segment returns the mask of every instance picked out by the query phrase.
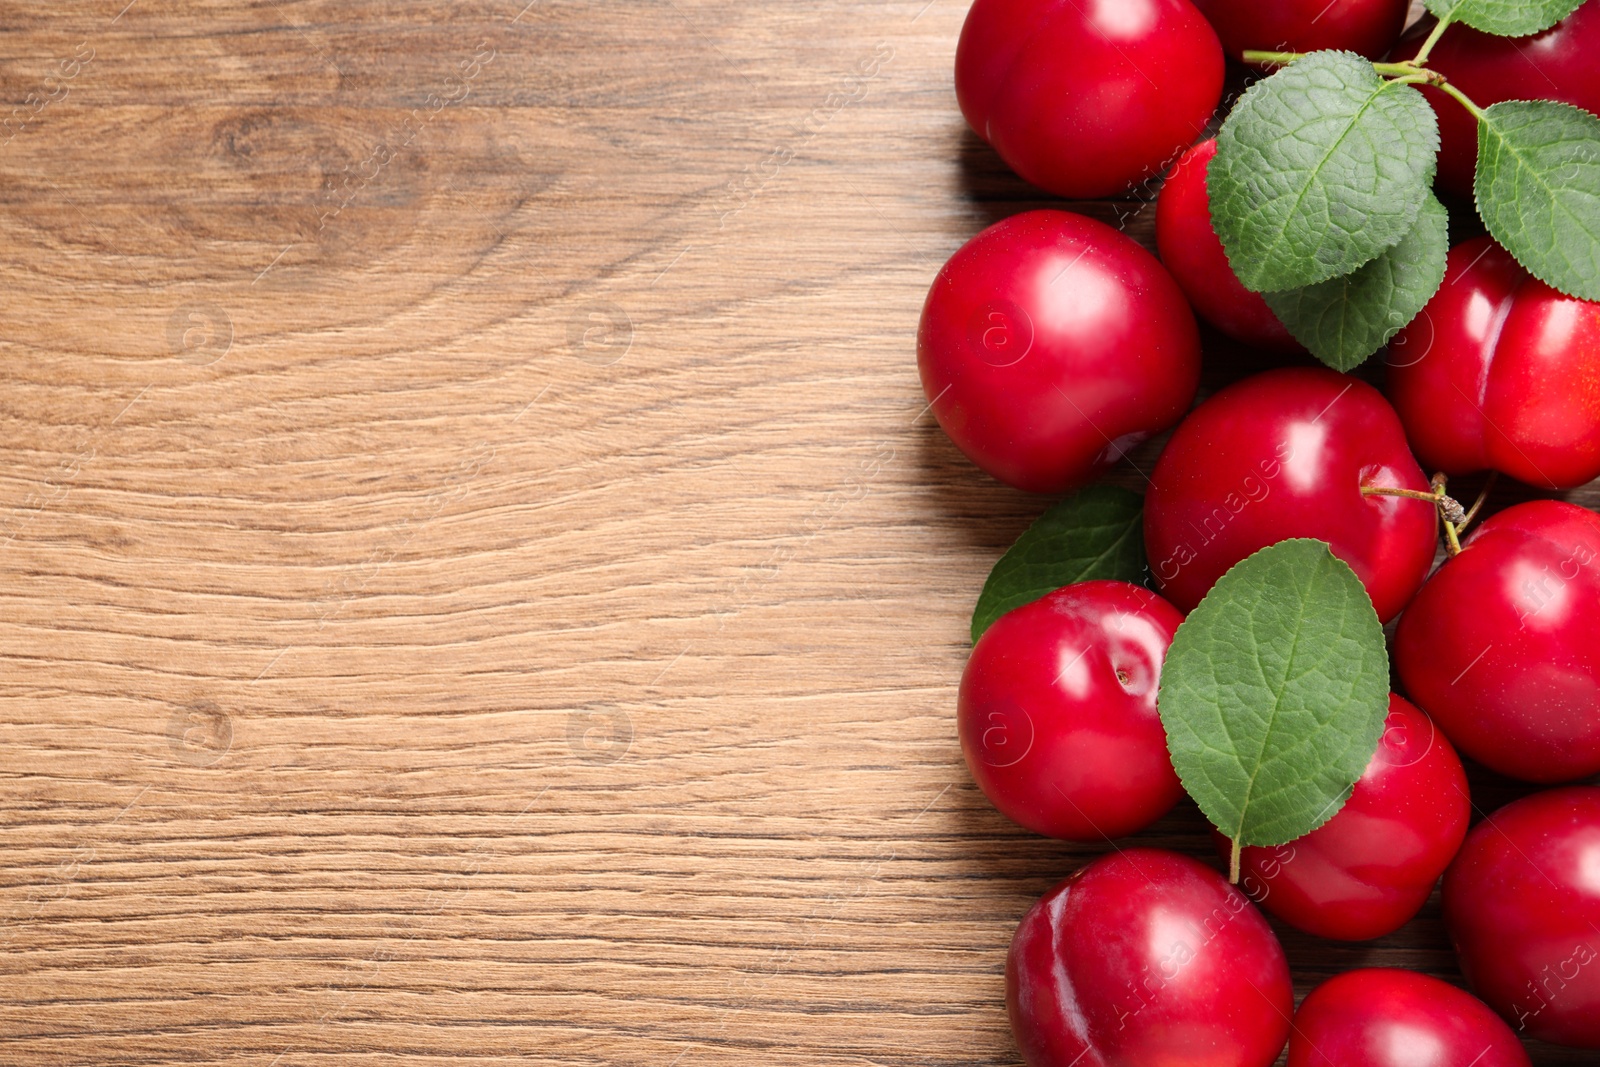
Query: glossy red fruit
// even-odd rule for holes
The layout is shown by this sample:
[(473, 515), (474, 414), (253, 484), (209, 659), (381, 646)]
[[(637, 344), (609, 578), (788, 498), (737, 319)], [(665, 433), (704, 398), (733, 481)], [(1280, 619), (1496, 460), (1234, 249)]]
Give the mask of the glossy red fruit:
[(1529, 1057), (1514, 1033), (1488, 1006), (1469, 994), (1442, 981), (1410, 970), (1371, 968), (1346, 972), (1321, 984), (1305, 998), (1295, 1016), (1286, 1067), (1530, 1067)]
[[(1449, 27), (1433, 51), (1426, 65), (1442, 74), (1482, 109), (1506, 100), (1552, 99), (1600, 113), (1600, 22), (1600, 0), (1588, 0), (1569, 17), (1543, 33), (1524, 38), (1506, 38), (1485, 34), (1459, 23)], [(1435, 88), (1423, 86), (1422, 90), (1439, 116), (1442, 146), (1438, 180), (1440, 187), (1463, 198), (1471, 198), (1477, 157), (1477, 123), (1457, 101)], [(1396, 59), (1413, 58), (1431, 25), (1423, 25), (1395, 50)]]
[(1162, 661), (1182, 617), (1168, 602), (1141, 587), (1118, 581), (1091, 581), (1068, 586), (1000, 617), (978, 640), (961, 681), (957, 722), (967, 764), (981, 789), (1002, 813), (1034, 832), (1071, 840), (1099, 841), (1136, 832), (1166, 813), (1183, 794), (1171, 764), (1156, 698)]
[(1463, 971), (1476, 992), (1524, 1035), (1570, 1046), (1600, 1049), (1600, 787), (1572, 787), (1538, 793), (1504, 806), (1473, 830), (1444, 879), (1444, 916)]
[(1380, 59), (1396, 44), (1405, 26), (1411, 0), (1270, 0), (1194, 0), (1216, 30), (1228, 57), (1237, 60), (1245, 50), (1303, 52), (1331, 49), (1355, 52), (1371, 59)]
[(1214, 31), (1189, 0), (975, 0), (967, 15), (956, 54), (955, 87), (962, 112), (969, 124), (1021, 178), (1068, 199), (1119, 195), (1136, 181), (1157, 176), (1201, 134), (1222, 97), (1224, 59)]
[(1288, 966), (1276, 936), (1247, 898), (1213, 870), (1189, 858), (1161, 850), (1138, 848), (1100, 857), (1051, 890), (1024, 917), (1013, 938), (1006, 967), (1007, 1001), (1013, 1032), (1028, 1067), (1269, 1067), (1285, 1045), (1293, 1003)]
[(1600, 304), (1567, 297), (1527, 273), (1510, 254), (1486, 236), (1464, 242), (1451, 251), (1446, 281), (1421, 314), (1391, 342), (1386, 391), (1402, 420), (1415, 453), (1427, 468), (1456, 476), (1490, 468), (1542, 489), (1573, 488), (1600, 476)]
[(1068, 212), (1041, 210), (1016, 215), (987, 228), (958, 250), (936, 277), (924, 307), (918, 338), (918, 356), (923, 386), (937, 420), (962, 451), (988, 473), (1018, 488), (1043, 493), (1066, 491), (1090, 480), (1139, 442), (1177, 422), (1192, 403), (1201, 369), (1198, 327), (1180, 289), (1156, 259), (1130, 239), (1102, 223)]
[(1600, 516), (1560, 501), (1531, 501), (1494, 515), (1468, 537), (1460, 554), (1443, 565), (1403, 615), (1395, 641), (1395, 662), (1406, 693), (1429, 714), (1462, 753), (1506, 775), (1539, 783), (1567, 781), (1600, 772)]
[(1148, 558), (1163, 594), (1182, 611), (1190, 611), (1226, 570), (1258, 550), (1288, 538), (1322, 539), (1363, 580), (1381, 619), (1386, 621), (1403, 608), (1427, 575), (1436, 546), (1436, 511), (1425, 501), (1361, 493), (1364, 486), (1427, 491), (1430, 485), (1408, 450), (1400, 421), (1378, 391), (1355, 379), (1321, 368), (1274, 370), (1229, 386), (1204, 403), (1180, 425), (1157, 462), (1146, 499), (1144, 529)]
[[(1285, 846), (1243, 848), (1241, 856), (1241, 885), (1261, 907), (1301, 930), (1330, 939), (1363, 940), (1386, 935), (1408, 922), (1422, 907), (1466, 835), (1471, 811), (1466, 778), (1459, 757), (1425, 714), (1398, 696), (1391, 695), (1387, 727), (1377, 750), (1345, 806), (1319, 829)], [(1228, 846), (1224, 838), (1220, 845), (1226, 857)]]
[(1157, 201), (1156, 236), (1159, 255), (1201, 317), (1224, 333), (1244, 343), (1272, 351), (1293, 352), (1302, 349), (1259, 294), (1248, 290), (1237, 278), (1211, 222), (1206, 180), (1209, 163), (1217, 151), (1214, 138), (1193, 147), (1181, 158), (1167, 178)]

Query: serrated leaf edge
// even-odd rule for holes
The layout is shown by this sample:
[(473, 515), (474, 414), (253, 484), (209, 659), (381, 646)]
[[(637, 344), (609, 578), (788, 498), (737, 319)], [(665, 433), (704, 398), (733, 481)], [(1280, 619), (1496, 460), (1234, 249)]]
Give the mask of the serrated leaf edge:
[[(1374, 72), (1374, 76), (1380, 83), (1376, 91), (1371, 94), (1366, 102), (1362, 104), (1360, 112), (1354, 118), (1359, 118), (1383, 93), (1393, 87), (1404, 88), (1416, 92), (1414, 87), (1405, 83), (1382, 78)], [(1250, 86), (1240, 98), (1218, 132), (1219, 141), (1233, 117), (1250, 97), (1262, 87), (1267, 85), (1273, 78), (1269, 77), (1260, 80)], [(1331, 53), (1350, 57), (1363, 64), (1371, 63), (1368, 59), (1352, 51), (1339, 49), (1327, 49), (1304, 56), (1281, 69), (1278, 73), (1286, 72), (1310, 56), (1323, 55)], [(1328, 148), (1316, 168), (1318, 173), (1333, 153), (1355, 127), (1355, 122), (1353, 118), (1349, 129)], [(1233, 257), (1223, 241), (1225, 255), (1238, 280), (1248, 289), (1253, 292), (1280, 291), (1284, 290), (1273, 290), (1257, 289), (1244, 280), (1237, 268), (1233, 268)], [(1385, 252), (1405, 238), (1403, 234), (1393, 243), (1378, 251), (1372, 256), (1358, 265), (1347, 273), (1352, 273), (1375, 260)], [(1422, 201), (1419, 200), (1415, 208), (1406, 211), (1401, 215), (1406, 221), (1408, 226), (1415, 226), (1417, 217), (1421, 212)], [(1328, 281), (1341, 276), (1336, 273), (1330, 273), (1290, 288), (1302, 288)], [(1425, 180), (1425, 186), (1431, 185), (1436, 175), (1437, 159)], [(1208, 167), (1207, 188), (1208, 205), (1212, 200), (1212, 193), (1209, 176), (1213, 169)], [(1296, 210), (1306, 194), (1306, 189), (1302, 188), (1297, 196), (1296, 205)], [(1281, 241), (1287, 231), (1287, 221), (1279, 232), (1278, 236)], [(1211, 219), (1213, 227), (1218, 233), (1219, 241), (1222, 235), (1216, 224), (1215, 215)], [(1294, 217), (1291, 212), (1290, 218)]]
[[(1504, 244), (1498, 235), (1491, 232), (1490, 236), (1516, 260), (1527, 272), (1567, 297), (1587, 301), (1591, 298), (1570, 291), (1565, 287), (1551, 280), (1522, 259), (1518, 252)], [(1479, 177), (1482, 166), (1482, 139), (1489, 134), (1489, 128), (1481, 119), (1478, 124), (1480, 140), (1479, 163), (1474, 175), (1473, 192), (1474, 206), (1487, 229), (1488, 223), (1481, 197)], [(1544, 100), (1511, 100), (1498, 102), (1483, 110), (1486, 114), (1505, 104), (1531, 104), (1567, 109), (1599, 120), (1600, 116), (1583, 108), (1560, 101)]]
[[(1257, 555), (1283, 544), (1301, 542), (1317, 543), (1326, 551), (1328, 558), (1346, 569), (1366, 589), (1349, 565), (1332, 552), (1330, 543), (1314, 538), (1289, 538), (1271, 545), (1265, 546), (1229, 567), (1189, 614), (1193, 614), (1229, 576)], [(1235, 834), (1218, 825), (1190, 790), (1190, 781), (1179, 772), (1180, 781), (1185, 791), (1201, 810), (1208, 822), (1219, 832), (1230, 839), (1248, 847), (1259, 845), (1269, 847), (1290, 842), (1252, 842), (1244, 840), (1243, 826), (1248, 802), (1239, 808), (1239, 830)], [(1343, 789), (1339, 801), (1329, 807), (1314, 825), (1291, 840), (1297, 840), (1325, 825), (1346, 805), (1353, 793), (1355, 782)], [(1172, 746), (1172, 731), (1166, 727), (1166, 718), (1162, 716), (1163, 729), (1166, 734), (1168, 755), (1177, 772), (1177, 755)], [(1363, 768), (1370, 761), (1382, 739), (1382, 724), (1374, 734), (1370, 751), (1363, 763)], [(1391, 664), (1386, 642), (1381, 648), (1384, 676), (1389, 677)], [(1161, 712), (1160, 694), (1166, 687), (1164, 679), (1158, 686), (1158, 716)], [(1252, 787), (1256, 776), (1252, 775)]]
[[(1006, 550), (991, 568), (974, 606), (970, 627), (971, 642), (975, 644), (986, 630), (1006, 613), (1034, 602), (1053, 591), (1084, 579), (1081, 575), (1108, 558), (1141, 529), (1143, 500), (1133, 491), (1122, 490), (1139, 502), (1139, 511), (1128, 523), (1108, 523), (1081, 528), (1086, 532), (1123, 526), (1124, 530), (1111, 545), (1080, 570), (1079, 577), (1027, 600), (1013, 604), (991, 618), (979, 628), (979, 608), (1001, 569), (1028, 537), (1030, 533), (1040, 525), (1055, 507), (1072, 499), (1072, 495), (1054, 505), (1030, 524)], [(1100, 487), (1090, 486), (1077, 492), (1081, 493)], [(1108, 489), (1120, 488), (1113, 486), (1102, 486)]]
[[(1270, 291), (1262, 294), (1274, 315), (1293, 337), (1325, 365), (1342, 373), (1350, 372), (1380, 351), (1407, 323), (1387, 328), (1387, 335), (1376, 348), (1348, 362), (1336, 357), (1332, 358), (1320, 350), (1322, 346), (1309, 340), (1283, 319), (1277, 308), (1272, 305), (1271, 297), (1278, 293), (1293, 293), (1338, 281), (1344, 281), (1345, 298), (1340, 304), (1340, 336), (1344, 335), (1344, 324), (1349, 321), (1349, 294), (1350, 283), (1358, 273), (1369, 268), (1409, 239), (1412, 234), (1408, 234), (1395, 245), (1381, 253), (1377, 257), (1348, 274), (1295, 289)], [(1422, 225), (1424, 213), (1432, 202), (1445, 214), (1446, 248), (1448, 252), (1449, 212), (1431, 191), (1424, 199), (1413, 229)], [(1442, 262), (1438, 281), (1434, 287), (1434, 292), (1429, 294), (1429, 300), (1442, 284), (1447, 268)]]
[(1435, 0), (1427, 0), (1425, 6), (1428, 11), (1442, 20), (1446, 18), (1486, 34), (1510, 38), (1520, 38), (1543, 32), (1570, 16), (1581, 6), (1584, 0), (1573, 0), (1565, 12), (1547, 23), (1531, 23), (1528, 28), (1519, 28), (1511, 33), (1497, 28), (1488, 28), (1458, 14), (1463, 6), (1468, 6), (1469, 0), (1454, 0), (1446, 10), (1440, 10), (1443, 4), (1436, 5)]

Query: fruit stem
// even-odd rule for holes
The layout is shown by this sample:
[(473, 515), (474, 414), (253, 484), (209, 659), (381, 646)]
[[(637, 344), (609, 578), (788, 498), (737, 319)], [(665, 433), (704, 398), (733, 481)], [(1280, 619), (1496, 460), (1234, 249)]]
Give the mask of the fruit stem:
[(1233, 837), (1231, 841), (1230, 870), (1229, 879), (1231, 885), (1238, 885), (1241, 874), (1241, 843), (1239, 837)]
[(1360, 492), (1364, 495), (1390, 496), (1425, 501), (1436, 506), (1440, 503), (1440, 497), (1437, 493), (1406, 489), (1377, 486), (1362, 486)]
[(1397, 78), (1411, 77), (1420, 75), (1424, 78), (1431, 78), (1436, 76), (1433, 72), (1427, 71), (1418, 66), (1414, 61), (1401, 61), (1392, 63), (1374, 63), (1373, 66), (1376, 73), (1383, 76)]
[(1441, 518), (1451, 524), (1459, 524), (1465, 520), (1465, 512), (1459, 503), (1446, 493), (1447, 477), (1443, 472), (1437, 472), (1430, 481), (1430, 485), (1438, 502)]
[(1248, 64), (1254, 64), (1284, 66), (1304, 57), (1306, 53), (1247, 50), (1242, 53), (1242, 60)]
[(1432, 491), (1428, 492), (1395, 487), (1373, 486), (1361, 486), (1360, 491), (1363, 496), (1386, 496), (1413, 499), (1430, 503), (1437, 509), (1445, 529), (1449, 555), (1453, 557), (1461, 551), (1458, 533), (1473, 513), (1465, 511), (1457, 501), (1446, 493), (1446, 477), (1441, 473), (1435, 475), (1431, 481)]
[(1481, 123), (1485, 118), (1485, 112), (1469, 98), (1447, 80), (1441, 78), (1434, 83), (1437, 87), (1451, 96), (1464, 106)]
[(1447, 17), (1440, 19), (1411, 62), (1419, 67), (1425, 64), (1430, 56), (1432, 51), (1452, 23), (1452, 19)]
[(1430, 483), (1438, 497), (1440, 514), (1446, 534), (1448, 555), (1452, 558), (1461, 552), (1457, 526), (1465, 520), (1466, 514), (1458, 502), (1446, 494), (1447, 476), (1442, 472), (1436, 472)]
[(1457, 526), (1458, 534), (1465, 531), (1466, 527), (1474, 520), (1484, 505), (1498, 478), (1498, 472), (1491, 471), (1483, 488), (1478, 495), (1470, 509), (1468, 509), (1463, 519)]

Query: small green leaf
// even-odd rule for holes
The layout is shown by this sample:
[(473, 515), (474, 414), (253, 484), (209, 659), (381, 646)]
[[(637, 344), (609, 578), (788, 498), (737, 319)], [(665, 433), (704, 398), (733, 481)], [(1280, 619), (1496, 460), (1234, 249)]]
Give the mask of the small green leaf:
[(1389, 675), (1383, 630), (1367, 592), (1352, 570), (1321, 541), (1294, 539), (1260, 550), (1224, 575), (1178, 629), (1162, 670), (1158, 704), (1174, 766), (1188, 792), (1220, 831), (1242, 845), (1279, 845), (1309, 833), (1337, 813), (1376, 751), (1388, 711)]
[(1303, 287), (1353, 272), (1405, 237), (1414, 227), (1436, 170), (1439, 144), (1437, 120), (1428, 102), (1413, 87), (1379, 79), (1370, 62), (1351, 53), (1326, 51), (1311, 54), (1250, 87), (1223, 125), (1208, 180), (1212, 219), (1236, 273), (1250, 290), (1275, 291)]
[(996, 563), (980, 595), (972, 618), (971, 635), (974, 643), (999, 616), (1069, 584), (1095, 579), (1114, 579), (1138, 583), (1144, 579), (1145, 561), (1142, 534), (1142, 498), (1137, 494), (1115, 486), (1093, 485), (1050, 507)]
[(1421, 311), (1440, 287), (1445, 276), (1449, 247), (1448, 212), (1436, 198), (1429, 194), (1414, 230), (1393, 247), (1350, 275), (1300, 289), (1264, 294), (1267, 303), (1296, 339), (1324, 363), (1342, 372), (1353, 369), (1383, 346)]
[(1586, 300), (1600, 301), (1600, 118), (1577, 107), (1550, 101), (1509, 101), (1489, 107), (1479, 123), (1479, 158), (1475, 187), (1478, 209), (1490, 233), (1532, 274), (1563, 293)]
[(1426, 0), (1427, 9), (1441, 19), (1447, 18), (1490, 34), (1511, 37), (1527, 36), (1544, 30), (1570, 15), (1584, 0)]

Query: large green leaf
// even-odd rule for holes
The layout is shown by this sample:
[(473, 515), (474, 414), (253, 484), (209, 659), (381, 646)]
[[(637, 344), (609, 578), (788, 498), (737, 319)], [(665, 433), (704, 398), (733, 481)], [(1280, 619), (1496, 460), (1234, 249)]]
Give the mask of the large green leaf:
[(1382, 627), (1365, 588), (1355, 574), (1320, 541), (1294, 539), (1260, 550), (1224, 575), (1178, 629), (1162, 670), (1159, 707), (1174, 765), (1186, 789), (1213, 824), (1238, 845), (1282, 845), (1315, 829), (1339, 811), (1377, 749), (1388, 708), (1388, 661)]
[(1414, 88), (1379, 78), (1370, 62), (1348, 52), (1318, 52), (1301, 59), (1248, 89), (1223, 126), (1207, 177), (1213, 223), (1237, 275), (1253, 291), (1276, 291), (1302, 287), (1351, 273), (1403, 239), (1415, 226), (1436, 170), (1439, 139), (1435, 112)]
[(1479, 162), (1474, 186), (1480, 215), (1493, 237), (1534, 275), (1565, 294), (1600, 302), (1600, 118), (1582, 109), (1550, 101), (1513, 101), (1496, 104), (1486, 110), (1479, 128)]

